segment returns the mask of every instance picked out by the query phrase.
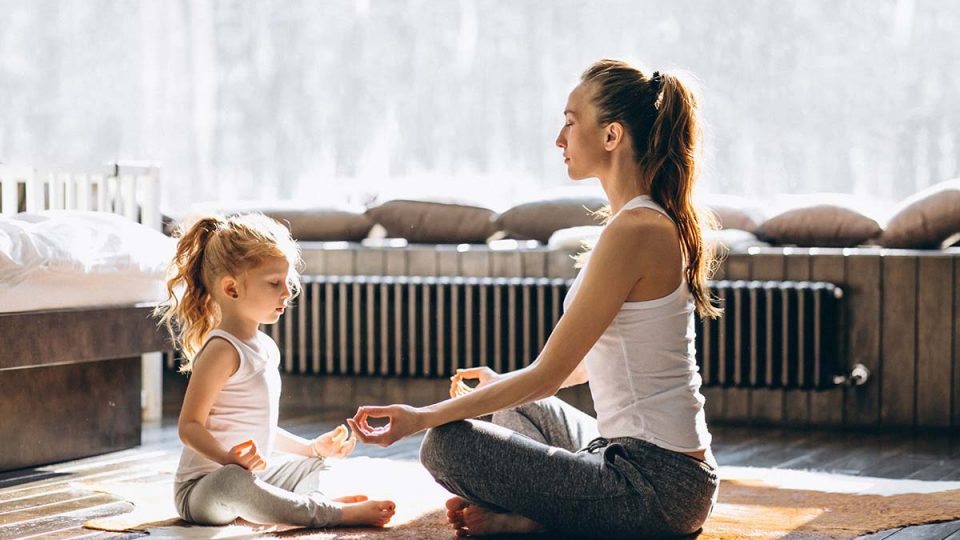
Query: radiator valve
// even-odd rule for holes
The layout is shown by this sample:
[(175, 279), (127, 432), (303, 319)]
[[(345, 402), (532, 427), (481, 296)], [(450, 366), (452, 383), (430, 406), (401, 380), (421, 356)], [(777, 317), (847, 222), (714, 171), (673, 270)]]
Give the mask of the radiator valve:
[(866, 383), (870, 376), (870, 372), (868, 368), (862, 364), (856, 363), (848, 375), (835, 375), (833, 381), (835, 385), (856, 386), (860, 386)]

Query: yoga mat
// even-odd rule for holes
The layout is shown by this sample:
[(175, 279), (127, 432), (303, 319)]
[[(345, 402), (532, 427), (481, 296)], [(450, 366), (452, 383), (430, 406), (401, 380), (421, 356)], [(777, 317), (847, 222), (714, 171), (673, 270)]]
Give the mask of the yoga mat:
[[(960, 519), (960, 482), (933, 482), (885, 479), (777, 469), (720, 467), (721, 489), (718, 503), (699, 538), (705, 540), (792, 538), (800, 540), (809, 538), (846, 539), (889, 528)], [(362, 493), (374, 498), (390, 498), (398, 504), (397, 513), (387, 529), (329, 529), (315, 530), (262, 526), (239, 521), (227, 527), (189, 526), (177, 518), (172, 501), (172, 478), (147, 482), (128, 482), (83, 486), (108, 493), (131, 502), (134, 509), (131, 513), (88, 521), (85, 526), (117, 531), (136, 530), (149, 532), (152, 538), (243, 538), (262, 537), (326, 539), (388, 539), (393, 540), (451, 538), (453, 530), (447, 525), (443, 503), (449, 496), (417, 462), (359, 457), (335, 462), (322, 481), (330, 497)]]

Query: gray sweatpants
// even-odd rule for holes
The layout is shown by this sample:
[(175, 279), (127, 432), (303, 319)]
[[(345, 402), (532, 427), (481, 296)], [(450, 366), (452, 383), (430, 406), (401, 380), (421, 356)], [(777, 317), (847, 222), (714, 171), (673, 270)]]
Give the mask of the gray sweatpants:
[(175, 487), (175, 502), (179, 515), (187, 521), (203, 525), (225, 525), (239, 518), (255, 523), (266, 524), (286, 524), (310, 527), (336, 526), (341, 520), (341, 510), (324, 496), (319, 487), (320, 472), (324, 467), (323, 458), (305, 458), (274, 466), (257, 473), (253, 473), (238, 465), (233, 464), (224, 466), (200, 478), (177, 483)]
[(420, 450), (420, 460), (443, 487), (473, 503), (496, 511), (516, 513), (532, 519), (552, 531), (574, 535), (608, 538), (659, 538), (691, 534), (698, 530), (711, 512), (719, 486), (716, 470), (706, 463), (634, 438), (603, 439), (598, 437), (596, 419), (554, 397), (493, 414), (491, 422), (468, 420), (442, 425), (428, 431)]

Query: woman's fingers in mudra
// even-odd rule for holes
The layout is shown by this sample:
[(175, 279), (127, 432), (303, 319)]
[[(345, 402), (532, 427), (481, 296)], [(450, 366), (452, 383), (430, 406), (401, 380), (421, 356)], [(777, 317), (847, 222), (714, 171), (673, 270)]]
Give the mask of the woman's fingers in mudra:
[[(355, 437), (366, 444), (374, 444), (383, 446), (387, 446), (394, 441), (389, 438), (391, 432), (393, 419), (391, 407), (382, 407), (364, 406), (359, 408), (357, 412), (353, 418), (348, 418), (347, 421), (353, 431)], [(384, 425), (375, 427), (370, 425), (368, 420), (373, 419), (385, 418), (389, 421)]]

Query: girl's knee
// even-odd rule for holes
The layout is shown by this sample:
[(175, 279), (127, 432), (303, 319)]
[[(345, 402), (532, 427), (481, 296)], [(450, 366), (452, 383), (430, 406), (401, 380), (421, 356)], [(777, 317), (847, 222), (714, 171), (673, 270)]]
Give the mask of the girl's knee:
[(232, 492), (245, 486), (252, 484), (257, 480), (253, 473), (239, 465), (233, 464), (229, 464), (222, 467), (216, 472), (217, 476), (217, 482), (222, 488), (228, 492)]

